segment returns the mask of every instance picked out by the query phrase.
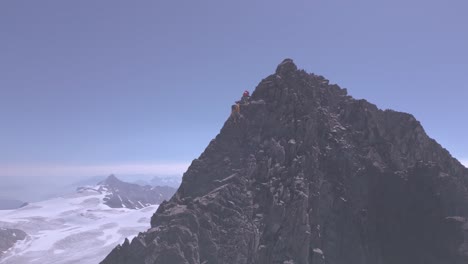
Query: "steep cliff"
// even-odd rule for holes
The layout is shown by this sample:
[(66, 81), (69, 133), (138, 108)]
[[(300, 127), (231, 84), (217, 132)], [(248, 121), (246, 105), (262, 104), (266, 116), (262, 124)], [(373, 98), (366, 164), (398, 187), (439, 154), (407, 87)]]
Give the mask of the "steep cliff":
[(200, 157), (192, 162), (176, 194), (167, 202), (162, 203), (152, 218), (150, 229), (113, 250), (102, 263), (107, 264), (141, 263), (204, 264), (220, 263), (343, 264), (468, 264), (468, 170), (436, 142), (427, 136), (421, 125), (412, 115), (388, 110), (383, 111), (365, 100), (356, 100), (347, 95), (347, 91), (319, 76), (298, 69), (291, 59), (286, 59), (277, 68), (275, 73), (262, 80), (253, 93), (249, 104), (241, 105), (241, 118), (235, 123), (230, 117)]

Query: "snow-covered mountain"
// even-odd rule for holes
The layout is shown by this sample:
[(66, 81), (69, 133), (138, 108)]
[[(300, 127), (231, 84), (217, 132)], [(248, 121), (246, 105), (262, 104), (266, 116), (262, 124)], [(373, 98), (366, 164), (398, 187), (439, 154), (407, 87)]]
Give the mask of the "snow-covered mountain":
[[(65, 264), (80, 263), (84, 264), (98, 263), (118, 244), (123, 242), (127, 238), (131, 238), (149, 227), (150, 218), (159, 206), (154, 202), (162, 200), (158, 192), (158, 199), (148, 200), (142, 200), (140, 196), (136, 196), (135, 192), (142, 192), (144, 197), (151, 194), (144, 191), (151, 187), (136, 186), (119, 181), (114, 176), (96, 186), (81, 188), (73, 194), (30, 204), (18, 209), (0, 211), (0, 228), (7, 229), (16, 229), (24, 231), (27, 235), (26, 239), (19, 241), (12, 247), (6, 251), (0, 259), (0, 264), (21, 264), (48, 263)], [(109, 206), (119, 195), (122, 200), (121, 205), (128, 208), (113, 208)]]
[(101, 182), (96, 186), (92, 187), (84, 187), (78, 188), (78, 192), (88, 191), (86, 190), (96, 191), (105, 195), (104, 199), (104, 203), (110, 207), (115, 208), (121, 208), (140, 209), (153, 204), (159, 204), (165, 200), (169, 200), (176, 191), (174, 188), (166, 186), (148, 186), (150, 185), (142, 186), (137, 184), (129, 183), (121, 181), (113, 175), (111, 175)]

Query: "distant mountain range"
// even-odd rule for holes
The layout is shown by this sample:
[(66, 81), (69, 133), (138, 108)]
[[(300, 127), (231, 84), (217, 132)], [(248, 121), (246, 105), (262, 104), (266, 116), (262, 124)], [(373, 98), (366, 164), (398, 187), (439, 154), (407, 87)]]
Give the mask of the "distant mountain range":
[(96, 186), (90, 187), (82, 187), (78, 188), (78, 192), (91, 191), (95, 191), (105, 195), (103, 200), (105, 204), (112, 208), (119, 208), (140, 209), (155, 204), (159, 204), (165, 200), (167, 200), (177, 191), (173, 188), (168, 186), (151, 186), (147, 185), (143, 186), (136, 184), (124, 182), (120, 180), (114, 175), (111, 175)]
[(151, 185), (154, 186), (169, 186), (174, 188), (178, 188), (180, 186), (182, 179), (182, 177), (180, 176), (155, 176), (150, 182)]
[(175, 191), (175, 188), (145, 186), (124, 182), (112, 175), (97, 184), (79, 188), (76, 192), (63, 196), (29, 204), (19, 209), (0, 211), (0, 264), (32, 264), (53, 263), (60, 264), (83, 263), (98, 263), (116, 245), (148, 228), (151, 216), (161, 202), (170, 198)]
[[(155, 176), (147, 175), (118, 175), (118, 178), (124, 182), (133, 183), (144, 186), (144, 185), (157, 186), (167, 186), (177, 188), (180, 186), (182, 179), (182, 175), (159, 175)], [(77, 181), (70, 185), (70, 187), (74, 188), (91, 185), (95, 185), (105, 180), (108, 176), (94, 176), (90, 177)]]
[[(68, 177), (63, 177), (59, 180), (42, 176), (29, 177), (26, 181), (16, 181), (10, 180), (6, 182), (4, 180), (0, 185), (0, 210), (7, 210), (17, 208), (27, 202), (37, 202), (54, 198), (74, 192), (77, 188), (85, 186), (93, 186), (105, 180), (107, 177), (105, 174), (100, 176), (82, 177), (63, 179)], [(118, 175), (119, 179), (125, 182), (141, 185), (162, 186), (169, 186), (177, 189), (181, 183), (182, 175), (159, 175), (133, 174), (126, 174), (124, 175)]]

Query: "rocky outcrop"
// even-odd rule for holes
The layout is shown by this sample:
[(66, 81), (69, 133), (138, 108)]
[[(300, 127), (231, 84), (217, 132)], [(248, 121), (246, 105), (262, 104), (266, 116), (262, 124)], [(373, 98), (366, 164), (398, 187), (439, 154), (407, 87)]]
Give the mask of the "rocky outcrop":
[(107, 264), (169, 263), (174, 264), (252, 263), (313, 264), (468, 264), (468, 170), (435, 141), (427, 136), (422, 126), (412, 115), (389, 110), (383, 111), (365, 100), (355, 100), (343, 89), (324, 78), (298, 69), (291, 59), (287, 59), (280, 64), (275, 73), (262, 80), (253, 93), (249, 104), (241, 105), (241, 115), (239, 120), (228, 119), (219, 133), (200, 157), (192, 162), (176, 194), (167, 202), (162, 203), (152, 218), (150, 230), (114, 249), (102, 263)]
[(0, 228), (0, 257), (9, 249), (14, 246), (14, 244), (18, 241), (23, 240), (27, 237), (26, 233), (21, 230), (17, 229), (12, 229)]
[(78, 188), (78, 192), (89, 191), (96, 191), (105, 194), (104, 201), (105, 204), (112, 208), (119, 208), (140, 209), (151, 205), (160, 204), (165, 200), (170, 199), (175, 192), (175, 188), (164, 186), (148, 186), (150, 185), (143, 186), (136, 184), (129, 183), (121, 181), (113, 175), (111, 175), (95, 187), (84, 187)]

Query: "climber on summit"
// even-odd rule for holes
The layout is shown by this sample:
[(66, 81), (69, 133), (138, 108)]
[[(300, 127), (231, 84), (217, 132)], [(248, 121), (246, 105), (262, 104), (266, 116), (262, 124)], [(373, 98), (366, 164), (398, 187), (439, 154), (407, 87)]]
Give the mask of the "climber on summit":
[(243, 93), (241, 100), (236, 101), (234, 105), (232, 105), (231, 112), (231, 118), (233, 119), (234, 123), (236, 123), (240, 120), (241, 116), (240, 111), (240, 106), (249, 104), (250, 96), (249, 91), (245, 90)]
[(247, 91), (244, 91), (244, 92), (241, 99), (241, 103), (244, 104), (248, 104), (250, 97), (249, 91), (245, 90)]

